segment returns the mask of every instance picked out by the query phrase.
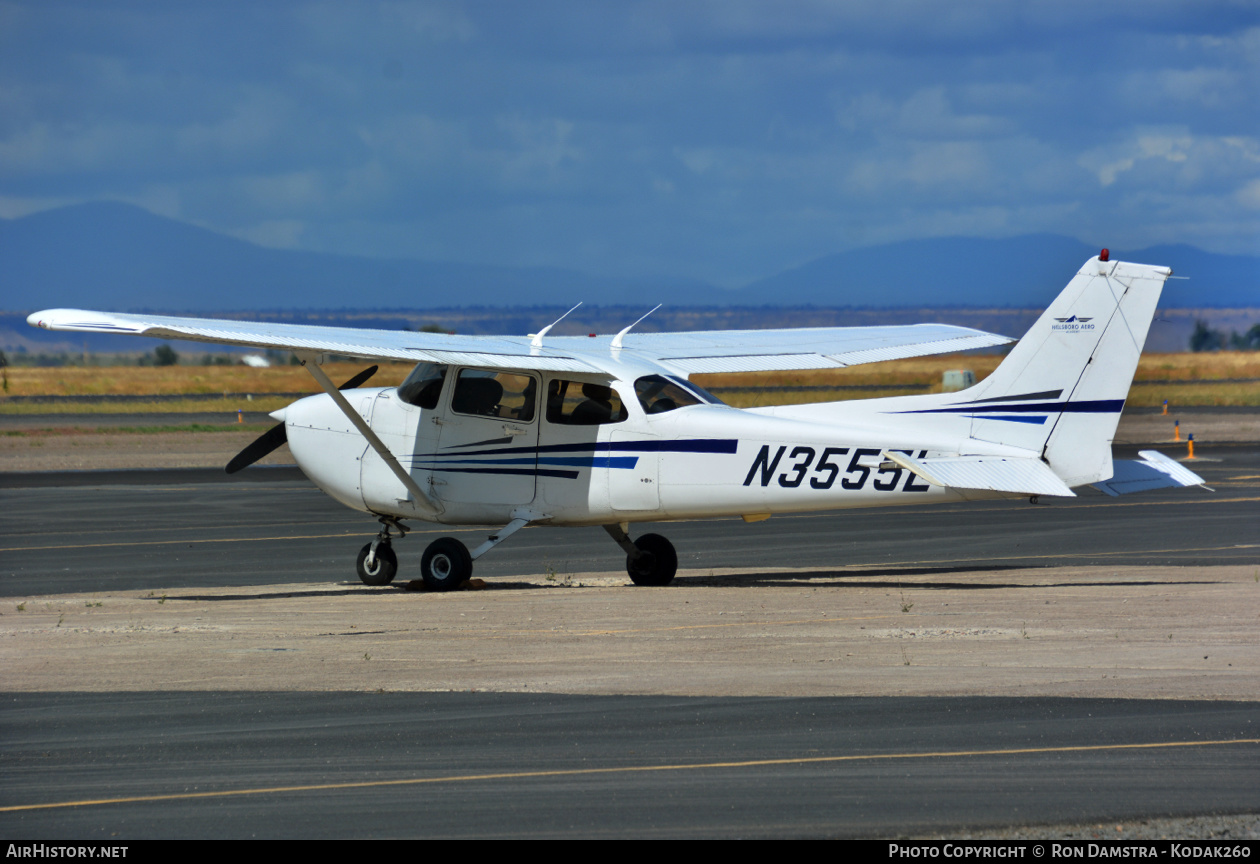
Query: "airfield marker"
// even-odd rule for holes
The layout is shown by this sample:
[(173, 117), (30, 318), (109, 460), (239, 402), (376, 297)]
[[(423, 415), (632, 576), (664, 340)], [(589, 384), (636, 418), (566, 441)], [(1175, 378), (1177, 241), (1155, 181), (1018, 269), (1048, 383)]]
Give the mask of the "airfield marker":
[(1188, 459), (1194, 459), (1194, 438), (1192, 433), (1188, 437)]
[(243, 413), (241, 409), (238, 409), (238, 423), (243, 423)]
[(1163, 402), (1163, 407), (1162, 414), (1167, 416), (1168, 412), (1168, 401), (1166, 398)]
[(1174, 441), (1179, 442), (1181, 439), (1180, 435), (1179, 420), (1174, 422)]

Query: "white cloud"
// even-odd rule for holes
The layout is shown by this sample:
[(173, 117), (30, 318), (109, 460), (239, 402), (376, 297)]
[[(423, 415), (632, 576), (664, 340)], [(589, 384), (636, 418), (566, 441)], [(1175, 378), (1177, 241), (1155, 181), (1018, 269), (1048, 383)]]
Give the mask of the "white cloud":
[(274, 145), (289, 134), (296, 122), (288, 99), (276, 91), (257, 88), (245, 93), (232, 104), (230, 110), (210, 121), (189, 124), (175, 131), (174, 139), (182, 158), (192, 161), (219, 162), (247, 157), (268, 155)]
[(0, 196), (0, 218), (15, 219), (34, 213), (82, 202), (76, 199), (66, 198), (28, 198), (5, 196)]
[(1013, 131), (1015, 127), (1010, 121), (980, 114), (960, 114), (955, 111), (943, 85), (919, 90), (902, 104), (898, 112), (898, 128), (908, 134), (920, 137), (945, 138), (965, 138), (988, 137)]
[(1245, 183), (1235, 194), (1235, 198), (1242, 206), (1252, 210), (1260, 210), (1260, 178)]
[(1186, 162), (1188, 153), (1195, 143), (1194, 137), (1184, 133), (1147, 132), (1136, 135), (1128, 141), (1111, 147), (1097, 149), (1081, 154), (1077, 163), (1094, 172), (1101, 186), (1106, 187), (1113, 185), (1122, 174), (1131, 170), (1143, 160), (1161, 160), (1172, 163)]
[(230, 232), (234, 236), (263, 247), (281, 249), (301, 249), (301, 240), (306, 224), (299, 220), (271, 220)]
[(468, 42), (476, 36), (477, 29), (472, 20), (456, 7), (446, 3), (389, 2), (380, 4), (383, 21), (388, 26), (399, 26), (416, 35), (438, 42)]
[(231, 185), (235, 194), (248, 200), (259, 212), (288, 213), (322, 207), (328, 196), (324, 174), (314, 171), (302, 171), (271, 175), (233, 178)]
[(717, 151), (713, 148), (674, 148), (674, 154), (691, 173), (699, 175), (706, 174), (718, 164)]
[(509, 144), (503, 156), (503, 170), (507, 178), (518, 181), (534, 175), (541, 171), (550, 177), (567, 165), (581, 161), (584, 155), (582, 149), (574, 143), (574, 124), (570, 121), (558, 118), (535, 119), (512, 115), (498, 117), (496, 122), (499, 128), (507, 133)]

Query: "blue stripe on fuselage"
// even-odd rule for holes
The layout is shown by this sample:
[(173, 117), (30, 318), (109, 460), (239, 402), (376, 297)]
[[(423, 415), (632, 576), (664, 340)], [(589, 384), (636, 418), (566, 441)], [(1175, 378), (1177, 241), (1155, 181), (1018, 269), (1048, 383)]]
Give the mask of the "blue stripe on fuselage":
[(971, 415), (984, 414), (1039, 413), (1047, 414), (1062, 413), (1119, 413), (1123, 408), (1125, 399), (1115, 400), (1093, 400), (1061, 403), (1053, 402), (1030, 403), (1022, 405), (966, 403), (945, 408), (895, 412), (900, 414), (943, 413)]
[(658, 452), (732, 454), (737, 453), (738, 439), (692, 439), (688, 440), (652, 440), (596, 443), (598, 442), (493, 448), (448, 454), (442, 453), (432, 454), (432, 458), (444, 459), (451, 458), (460, 459), (468, 456), (560, 453)]

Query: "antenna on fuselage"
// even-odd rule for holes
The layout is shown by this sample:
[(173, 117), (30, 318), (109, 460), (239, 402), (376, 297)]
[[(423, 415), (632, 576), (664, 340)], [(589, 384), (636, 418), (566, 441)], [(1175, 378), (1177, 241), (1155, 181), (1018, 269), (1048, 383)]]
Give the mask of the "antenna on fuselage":
[(625, 335), (634, 327), (649, 316), (664, 304), (659, 304), (628, 326), (616, 334), (611, 344), (611, 348), (620, 350), (623, 346), (622, 342)]
[(542, 348), (542, 339), (545, 334), (549, 332), (552, 328), (575, 310), (583, 304), (580, 302), (549, 325), (543, 328), (536, 334), (531, 334), (531, 348)]

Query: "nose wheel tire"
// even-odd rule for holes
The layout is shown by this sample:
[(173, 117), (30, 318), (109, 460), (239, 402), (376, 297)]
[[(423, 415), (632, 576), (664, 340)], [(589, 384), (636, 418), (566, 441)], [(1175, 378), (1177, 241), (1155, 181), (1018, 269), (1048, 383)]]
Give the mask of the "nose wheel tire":
[(633, 583), (642, 586), (663, 586), (669, 584), (675, 576), (677, 568), (677, 556), (674, 546), (665, 537), (655, 534), (646, 534), (632, 541), (641, 553), (638, 558), (627, 556), (627, 571)]
[(436, 591), (448, 591), (457, 588), (471, 577), (473, 564), (472, 559), (466, 546), (461, 542), (453, 538), (441, 538), (434, 541), (426, 548), (422, 560), (421, 568), (422, 578), (427, 588)]
[(362, 548), (357, 557), (356, 568), (358, 575), (362, 582), (371, 586), (381, 586), (389, 584), (394, 578), (397, 572), (398, 564), (396, 555), (388, 542), (380, 542), (377, 546), (372, 565), (367, 565), (367, 559), (372, 547), (371, 543), (367, 544)]

